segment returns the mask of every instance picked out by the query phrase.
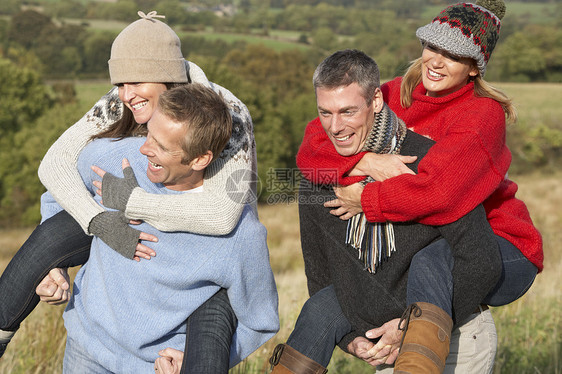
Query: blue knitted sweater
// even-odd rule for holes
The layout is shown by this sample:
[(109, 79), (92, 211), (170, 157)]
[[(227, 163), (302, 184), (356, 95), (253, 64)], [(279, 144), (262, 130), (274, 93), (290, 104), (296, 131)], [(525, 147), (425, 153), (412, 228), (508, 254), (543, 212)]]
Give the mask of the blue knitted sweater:
[[(71, 339), (90, 355), (93, 360), (115, 373), (153, 373), (153, 365), (159, 350), (168, 347), (183, 350), (185, 342), (185, 319), (221, 288), (227, 288), (230, 301), (238, 319), (238, 326), (231, 345), (231, 366), (235, 365), (272, 337), (279, 329), (277, 293), (266, 243), (266, 229), (259, 221), (254, 207), (246, 206), (235, 230), (226, 236), (207, 236), (181, 232), (163, 233), (144, 223), (134, 228), (156, 235), (160, 241), (148, 245), (156, 251), (156, 256), (150, 260), (133, 261), (125, 258), (107, 246), (98, 238), (94, 237), (89, 260), (79, 271), (74, 281), (73, 294), (64, 314), (65, 326)], [(86, 186), (94, 196), (92, 181), (100, 178), (89, 168), (94, 164), (117, 176), (122, 176), (121, 159), (128, 158), (141, 187), (150, 193), (179, 193), (149, 181), (146, 175), (147, 159), (138, 151), (145, 138), (129, 138), (119, 141), (105, 139), (92, 141), (82, 152), (78, 162), (79, 171)], [(42, 199), (42, 212), (44, 221), (62, 208), (46, 193)]]

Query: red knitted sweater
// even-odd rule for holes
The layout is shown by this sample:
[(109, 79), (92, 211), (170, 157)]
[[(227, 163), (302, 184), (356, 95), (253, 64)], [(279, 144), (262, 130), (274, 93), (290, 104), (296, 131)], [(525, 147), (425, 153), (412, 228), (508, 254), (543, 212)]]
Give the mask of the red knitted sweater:
[[(416, 221), (428, 225), (441, 225), (453, 222), (475, 208), (478, 204), (483, 203), (491, 226), (496, 234), (510, 241), (534, 264), (542, 271), (543, 265), (542, 237), (534, 226), (525, 204), (516, 198), (517, 185), (506, 177), (511, 160), (511, 154), (505, 143), (505, 116), (500, 104), (491, 99), (474, 97), (474, 84), (469, 84), (456, 92), (441, 98), (426, 97), (422, 83), (414, 90), (412, 107), (403, 108), (400, 103), (400, 91), (401, 77), (382, 85), (385, 101), (398, 116), (405, 121), (409, 129), (435, 140), (435, 144), (419, 164), (417, 175), (406, 174), (380, 182), (369, 183), (362, 194), (362, 208), (368, 220), (375, 222), (391, 221), (396, 222)], [(297, 164), (301, 170), (328, 169), (337, 171), (338, 182), (346, 185), (359, 181), (362, 177), (345, 177), (346, 173), (360, 160), (364, 153), (348, 157), (339, 156), (317, 118), (308, 124), (303, 141), (297, 155)], [(318, 173), (305, 173), (306, 178), (321, 184), (325, 177)]]

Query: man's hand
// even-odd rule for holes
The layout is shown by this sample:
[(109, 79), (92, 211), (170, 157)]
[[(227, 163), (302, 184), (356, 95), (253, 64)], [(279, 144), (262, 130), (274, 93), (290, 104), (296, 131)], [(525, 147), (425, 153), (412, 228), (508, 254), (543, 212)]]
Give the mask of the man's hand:
[(376, 181), (382, 181), (403, 174), (416, 174), (411, 170), (405, 164), (416, 162), (417, 156), (410, 156), (390, 154), (377, 154), (368, 152), (362, 158), (348, 174), (350, 176), (371, 176)]
[(67, 269), (54, 268), (50, 271), (36, 288), (36, 293), (40, 298), (41, 301), (46, 302), (51, 305), (57, 305), (67, 303), (70, 297), (70, 282)]
[(398, 355), (403, 332), (398, 329), (400, 319), (396, 318), (382, 325), (381, 327), (370, 330), (366, 332), (366, 338), (373, 339), (380, 337), (379, 341), (369, 350), (367, 354), (380, 362), (375, 365), (386, 364), (393, 364)]
[(349, 353), (363, 360), (369, 364), (373, 366), (379, 365), (375, 361), (373, 357), (368, 353), (370, 349), (374, 347), (374, 343), (363, 337), (357, 337), (351, 342), (347, 346)]
[(108, 173), (96, 166), (92, 166), (91, 169), (102, 178), (102, 182), (96, 181), (92, 182), (97, 189), (96, 193), (102, 197), (102, 204), (107, 207), (125, 212), (128, 200), (134, 188), (138, 187), (138, 183), (131, 167), (127, 159), (123, 159), (122, 164), (124, 177), (120, 178)]
[(341, 187), (334, 186), (333, 188), (337, 198), (333, 200), (324, 203), (324, 207), (335, 208), (329, 211), (333, 215), (339, 216), (343, 220), (347, 220), (362, 212), (361, 199), (361, 194), (364, 188), (358, 182), (349, 186)]
[(156, 374), (180, 374), (184, 353), (185, 352), (180, 351), (170, 348), (165, 349), (158, 352), (161, 357), (157, 358), (154, 366)]

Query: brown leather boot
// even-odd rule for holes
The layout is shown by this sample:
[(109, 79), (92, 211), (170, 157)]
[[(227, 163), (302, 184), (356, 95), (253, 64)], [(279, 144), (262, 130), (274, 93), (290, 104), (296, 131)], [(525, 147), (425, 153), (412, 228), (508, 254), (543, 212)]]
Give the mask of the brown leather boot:
[(437, 374), (443, 372), (445, 365), (445, 361), (449, 352), (450, 337), (453, 324), (451, 317), (442, 309), (432, 304), (423, 302), (418, 302), (410, 305), (405, 312), (400, 322), (399, 329), (403, 330), (404, 334), (399, 354), (396, 361), (394, 369), (394, 373), (406, 374), (407, 373), (418, 374)]
[(275, 347), (273, 354), (269, 360), (272, 368), (271, 373), (280, 374), (323, 374), (327, 373), (327, 369), (291, 347), (285, 344), (280, 344)]

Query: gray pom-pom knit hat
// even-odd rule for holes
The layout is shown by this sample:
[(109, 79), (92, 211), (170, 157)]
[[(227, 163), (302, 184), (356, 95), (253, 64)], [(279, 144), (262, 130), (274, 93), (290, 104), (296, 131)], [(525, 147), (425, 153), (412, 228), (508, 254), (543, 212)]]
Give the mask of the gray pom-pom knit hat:
[(432, 22), (419, 28), (416, 32), (416, 36), (420, 39), (422, 45), (429, 44), (443, 50), (455, 56), (473, 58), (476, 62), (482, 77), (485, 73), (487, 64), (498, 39), (501, 25), (500, 19), (504, 16), (506, 8), (503, 0), (483, 0), (475, 3), (461, 3), (449, 6), (440, 12), (438, 16), (434, 18)]
[(108, 61), (111, 84), (148, 82), (155, 83), (182, 83), (188, 81), (185, 63), (181, 50), (181, 44), (178, 36), (168, 25), (155, 18), (164, 18), (155, 11), (145, 14), (139, 10), (138, 15), (142, 18), (127, 26), (116, 38), (112, 44), (110, 60)]

